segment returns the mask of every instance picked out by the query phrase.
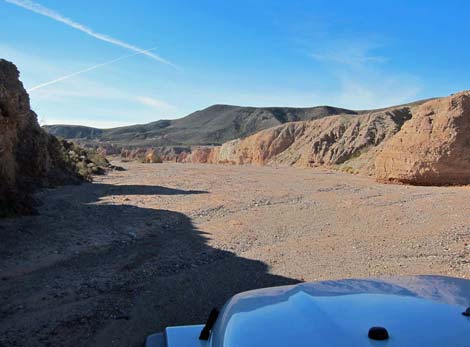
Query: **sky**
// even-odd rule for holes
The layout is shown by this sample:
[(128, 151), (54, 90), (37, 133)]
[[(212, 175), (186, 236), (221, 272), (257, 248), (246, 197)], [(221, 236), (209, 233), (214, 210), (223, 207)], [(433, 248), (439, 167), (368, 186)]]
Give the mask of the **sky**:
[(181, 117), (214, 104), (226, 104), (250, 106), (285, 106), (302, 107), (329, 105), (354, 109), (368, 109), (389, 106), (431, 97), (447, 95), (470, 87), (470, 1), (462, 0), (401, 0), (311, 1), (257, 0), (180, 0), (170, 1), (148, 0), (37, 0), (0, 0), (0, 57), (15, 62), (41, 124), (77, 124), (105, 128)]

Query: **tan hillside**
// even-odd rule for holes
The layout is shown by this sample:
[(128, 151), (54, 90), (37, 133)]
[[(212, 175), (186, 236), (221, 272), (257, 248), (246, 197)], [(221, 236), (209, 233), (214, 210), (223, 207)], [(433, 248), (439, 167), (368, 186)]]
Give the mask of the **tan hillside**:
[(202, 147), (193, 149), (191, 153), (186, 153), (179, 161), (198, 163), (217, 163), (271, 165), (310, 167), (325, 167), (353, 173), (359, 173), (374, 176), (381, 182), (397, 182), (421, 185), (437, 185), (466, 184), (470, 183), (470, 91), (466, 91), (444, 98), (434, 99), (424, 103), (411, 104), (357, 115), (337, 115), (311, 121), (293, 122), (264, 130), (246, 138), (229, 141), (218, 147)]
[(413, 115), (412, 119), (404, 125), (402, 129), (385, 145), (383, 151), (378, 156), (376, 162), (376, 171), (377, 179), (381, 181), (393, 181), (405, 183), (427, 185), (470, 184), (470, 91), (464, 91), (446, 98), (437, 99), (428, 102), (419, 107)]
[(406, 106), (363, 114), (358, 116), (350, 116), (346, 115), (326, 117), (318, 120), (302, 122), (295, 122), (268, 129), (246, 138), (230, 141), (219, 147), (195, 149), (185, 160), (189, 162), (229, 163), (236, 164), (276, 164), (290, 166), (312, 167), (319, 166), (346, 168), (370, 174), (374, 172), (374, 155), (383, 142), (392, 137), (411, 116), (410, 107)]

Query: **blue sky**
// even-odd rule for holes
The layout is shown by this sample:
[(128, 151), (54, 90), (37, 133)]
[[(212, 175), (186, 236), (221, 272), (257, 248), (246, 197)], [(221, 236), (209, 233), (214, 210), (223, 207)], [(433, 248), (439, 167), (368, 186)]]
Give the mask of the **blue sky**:
[[(314, 1), (266, 1), (248, 0), (228, 1), (86, 0), (74, 1), (52, 0), (0, 0), (0, 57), (13, 61), (21, 71), (21, 78), (27, 89), (121, 57), (126, 58), (30, 91), (31, 102), (42, 124), (64, 123), (108, 127), (176, 118), (217, 103), (258, 106), (313, 106), (326, 104), (356, 109), (376, 108), (470, 89), (470, 44), (470, 1), (390, 1)], [(151, 48), (155, 50), (128, 57)]]

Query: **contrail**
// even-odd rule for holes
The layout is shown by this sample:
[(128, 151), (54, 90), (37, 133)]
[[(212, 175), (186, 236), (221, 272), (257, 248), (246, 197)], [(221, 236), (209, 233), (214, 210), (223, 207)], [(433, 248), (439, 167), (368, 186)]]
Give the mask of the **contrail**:
[(145, 50), (133, 54), (122, 56), (118, 58), (102, 63), (95, 65), (92, 66), (82, 70), (71, 73), (50, 81), (40, 84), (26, 90), (29, 92), (45, 87), (75, 76), (84, 73), (98, 68), (104, 66), (109, 65), (118, 61), (138, 55), (143, 54), (149, 53), (151, 51), (155, 49), (156, 48), (150, 48), (152, 49)]
[(173, 67), (177, 68), (174, 64), (154, 53), (151, 53), (143, 49), (104, 34), (97, 33), (90, 28), (74, 21), (66, 17), (55, 11), (41, 5), (30, 0), (4, 0), (7, 2), (26, 9), (65, 24), (66, 25), (83, 32), (90, 36), (103, 41), (128, 49), (137, 53), (143, 54), (155, 60)]

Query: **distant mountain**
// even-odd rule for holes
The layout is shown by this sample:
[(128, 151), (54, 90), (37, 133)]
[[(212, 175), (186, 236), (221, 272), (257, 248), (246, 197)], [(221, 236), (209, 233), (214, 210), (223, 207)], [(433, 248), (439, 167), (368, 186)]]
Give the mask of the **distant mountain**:
[(49, 134), (56, 135), (63, 138), (70, 138), (91, 139), (95, 139), (102, 135), (103, 131), (102, 129), (84, 126), (74, 125), (52, 125), (48, 126), (42, 126)]
[(203, 110), (197, 111), (183, 118), (174, 120), (162, 120), (146, 124), (107, 129), (100, 129), (82, 126), (62, 125), (48, 125), (43, 128), (48, 132), (56, 136), (68, 139), (74, 139), (86, 144), (106, 142), (119, 146), (132, 147), (167, 146), (218, 145), (233, 139), (249, 136), (261, 130), (289, 122), (318, 119), (328, 116), (342, 114), (356, 115), (361, 112), (327, 106), (305, 108), (275, 107), (246, 107), (226, 105), (214, 105)]

